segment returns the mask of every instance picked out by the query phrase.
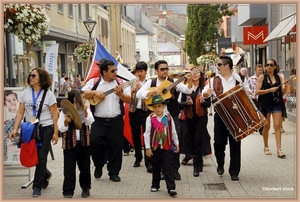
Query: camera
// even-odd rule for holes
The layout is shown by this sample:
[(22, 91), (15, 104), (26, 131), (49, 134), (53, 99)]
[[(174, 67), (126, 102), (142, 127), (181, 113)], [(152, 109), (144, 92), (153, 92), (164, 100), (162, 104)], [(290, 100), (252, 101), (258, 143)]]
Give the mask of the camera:
[(274, 97), (273, 99), (273, 103), (274, 102), (278, 104), (280, 103), (280, 99), (276, 97)]

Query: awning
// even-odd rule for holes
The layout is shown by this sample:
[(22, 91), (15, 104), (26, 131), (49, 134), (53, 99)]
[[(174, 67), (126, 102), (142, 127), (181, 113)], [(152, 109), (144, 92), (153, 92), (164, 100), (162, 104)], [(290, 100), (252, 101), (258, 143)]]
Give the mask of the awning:
[(277, 39), (287, 35), (290, 31), (296, 24), (296, 12), (289, 17), (281, 21), (275, 28), (267, 37), (264, 41), (264, 42), (268, 42), (268, 41)]

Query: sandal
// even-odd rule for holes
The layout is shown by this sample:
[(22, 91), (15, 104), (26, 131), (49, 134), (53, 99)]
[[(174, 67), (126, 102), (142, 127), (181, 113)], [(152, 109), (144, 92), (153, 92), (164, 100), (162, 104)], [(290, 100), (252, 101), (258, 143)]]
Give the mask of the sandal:
[(190, 159), (191, 161), (192, 157), (190, 156), (185, 156), (185, 157), (182, 161), (181, 163), (185, 165), (189, 162)]
[(279, 158), (285, 158), (286, 156), (281, 150), (280, 148), (277, 152), (278, 159)]
[(264, 149), (265, 155), (272, 155), (272, 154), (269, 149), (270, 148), (266, 147)]

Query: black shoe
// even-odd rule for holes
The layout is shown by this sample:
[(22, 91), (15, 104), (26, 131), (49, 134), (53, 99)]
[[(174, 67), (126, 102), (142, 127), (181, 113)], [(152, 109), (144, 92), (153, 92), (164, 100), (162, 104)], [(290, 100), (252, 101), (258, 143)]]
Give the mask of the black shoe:
[(171, 189), (169, 192), (170, 197), (171, 196), (173, 196), (177, 195), (177, 194), (176, 190)]
[(64, 198), (72, 198), (74, 196), (72, 194), (66, 193), (68, 194), (64, 194)]
[(238, 175), (231, 175), (231, 180), (234, 181), (238, 181), (239, 179)]
[(194, 168), (193, 176), (195, 177), (199, 177), (199, 168), (195, 167)]
[(94, 173), (94, 177), (97, 178), (101, 178), (102, 174), (102, 169), (96, 167)]
[(133, 167), (140, 167), (140, 161), (138, 161), (136, 160)]
[(87, 189), (82, 189), (81, 197), (84, 198), (86, 198), (90, 196), (90, 191), (87, 187)]
[(153, 169), (152, 165), (148, 165), (150, 166), (147, 166), (147, 172), (152, 173)]
[(224, 171), (224, 168), (223, 167), (219, 167), (217, 168), (217, 172), (219, 175), (223, 175)]
[(181, 176), (179, 172), (177, 171), (175, 171), (175, 180), (181, 180)]
[(114, 174), (110, 176), (110, 180), (114, 182), (120, 182), (121, 181), (120, 177), (116, 174)]
[(164, 178), (164, 174), (165, 173), (161, 172), (161, 180), (162, 180), (166, 179)]

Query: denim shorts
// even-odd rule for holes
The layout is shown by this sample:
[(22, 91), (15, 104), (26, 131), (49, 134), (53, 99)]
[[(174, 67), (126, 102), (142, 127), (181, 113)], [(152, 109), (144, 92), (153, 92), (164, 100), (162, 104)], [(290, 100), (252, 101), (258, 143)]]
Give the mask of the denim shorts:
[(269, 106), (260, 110), (264, 115), (268, 114), (268, 113), (272, 114), (273, 113), (282, 113), (282, 109), (281, 105), (275, 105), (273, 106)]

